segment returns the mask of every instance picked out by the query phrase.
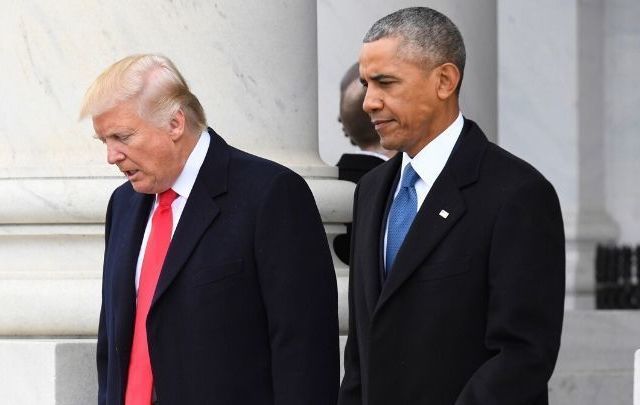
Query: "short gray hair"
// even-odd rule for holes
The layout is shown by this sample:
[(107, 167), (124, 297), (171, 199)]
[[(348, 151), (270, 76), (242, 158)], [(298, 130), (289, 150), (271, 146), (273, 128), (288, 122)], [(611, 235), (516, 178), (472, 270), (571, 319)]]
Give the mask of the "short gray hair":
[(460, 70), (461, 82), (465, 66), (466, 54), (463, 38), (455, 24), (447, 17), (438, 11), (425, 7), (412, 7), (399, 10), (382, 18), (373, 24), (363, 39), (364, 44), (388, 37), (396, 37), (402, 40), (401, 50), (411, 56), (421, 58), (432, 67), (449, 62), (454, 64)]

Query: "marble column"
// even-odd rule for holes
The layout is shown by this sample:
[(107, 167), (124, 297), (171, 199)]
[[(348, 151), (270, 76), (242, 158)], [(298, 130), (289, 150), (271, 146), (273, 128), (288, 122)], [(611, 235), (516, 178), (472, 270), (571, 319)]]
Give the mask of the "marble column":
[(638, 187), (638, 175), (640, 171), (640, 113), (640, 95), (637, 87), (640, 56), (640, 3), (636, 0), (610, 0), (605, 2), (601, 0), (604, 8), (602, 15), (604, 22), (603, 37), (604, 47), (602, 80), (604, 91), (604, 126), (603, 130), (606, 174), (606, 205), (611, 215), (620, 225), (620, 235), (618, 243), (622, 243), (636, 245), (640, 244), (640, 187)]
[(605, 154), (603, 139), (603, 2), (599, 0), (576, 0), (561, 2), (546, 0), (535, 3), (503, 0), (498, 2), (498, 143), (531, 163), (551, 181), (559, 195), (563, 212), (567, 244), (567, 308), (594, 308), (594, 256), (596, 243), (613, 240), (619, 230), (608, 214), (605, 205)]
[[(318, 203), (329, 238), (344, 231), (343, 223), (349, 221), (353, 184), (336, 180), (337, 170), (321, 162), (318, 151), (316, 1), (233, 1), (199, 2), (177, 1), (123, 1), (101, 2), (69, 0), (54, 2), (32, 0), (12, 3), (8, 12), (0, 14), (0, 58), (3, 62), (3, 78), (0, 89), (4, 101), (0, 113), (0, 323), (0, 369), (0, 376), (11, 372), (17, 362), (26, 364), (18, 371), (28, 375), (32, 361), (57, 372), (44, 373), (37, 378), (56, 378), (56, 384), (35, 384), (0, 381), (0, 391), (25, 393), (17, 403), (60, 403), (59, 387), (95, 370), (93, 361), (79, 363), (79, 368), (58, 366), (92, 357), (61, 349), (69, 340), (24, 341), (17, 345), (13, 338), (34, 337), (95, 337), (100, 304), (104, 213), (110, 192), (125, 179), (107, 165), (104, 147), (92, 138), (91, 123), (77, 121), (79, 105), (86, 88), (106, 66), (131, 53), (163, 53), (174, 61), (202, 102), (211, 125), (232, 145), (285, 164), (306, 178)], [(95, 402), (94, 386), (78, 387), (77, 403)], [(346, 267), (336, 265), (340, 277), (341, 302), (346, 304)], [(87, 345), (72, 345), (85, 354)], [(341, 319), (346, 320), (345, 307), (341, 306)]]

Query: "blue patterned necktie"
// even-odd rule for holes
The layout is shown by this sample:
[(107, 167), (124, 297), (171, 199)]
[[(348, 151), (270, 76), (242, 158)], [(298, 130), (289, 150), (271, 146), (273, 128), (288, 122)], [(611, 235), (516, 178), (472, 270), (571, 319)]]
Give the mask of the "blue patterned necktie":
[(389, 274), (397, 254), (416, 215), (417, 209), (417, 194), (414, 186), (419, 176), (412, 167), (411, 164), (407, 164), (403, 173), (400, 189), (392, 203), (388, 217), (388, 228), (386, 254), (385, 272), (385, 276)]

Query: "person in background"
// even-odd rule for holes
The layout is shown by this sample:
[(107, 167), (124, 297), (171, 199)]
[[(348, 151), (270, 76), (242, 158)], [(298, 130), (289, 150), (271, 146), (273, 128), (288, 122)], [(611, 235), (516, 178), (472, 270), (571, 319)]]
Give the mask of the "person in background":
[(360, 150), (356, 152), (343, 154), (337, 164), (339, 171), (339, 179), (357, 183), (362, 176), (373, 168), (394, 156), (396, 152), (384, 149), (380, 144), (380, 138), (369, 118), (368, 114), (364, 112), (362, 105), (364, 101), (365, 89), (360, 82), (359, 71), (359, 64), (355, 63), (348, 70), (343, 77), (340, 84), (340, 108), (338, 120), (342, 125), (343, 133), (350, 141), (352, 145), (357, 146)]
[(233, 148), (207, 125), (203, 108), (173, 63), (165, 57), (157, 55), (134, 55), (122, 59), (105, 70), (87, 90), (80, 117), (91, 117), (97, 138), (105, 144), (108, 163), (115, 165), (129, 180), (114, 191), (107, 207), (101, 308), (97, 348), (99, 405), (267, 404), (272, 405), (335, 404), (339, 379), (338, 331), (336, 279), (325, 234), (315, 201), (304, 179), (287, 168)]

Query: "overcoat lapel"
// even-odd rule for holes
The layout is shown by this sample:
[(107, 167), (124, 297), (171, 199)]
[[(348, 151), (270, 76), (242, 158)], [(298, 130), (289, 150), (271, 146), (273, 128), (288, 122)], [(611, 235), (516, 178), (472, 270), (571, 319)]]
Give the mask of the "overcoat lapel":
[(150, 310), (152, 312), (155, 304), (169, 287), (184, 265), (202, 236), (220, 212), (220, 209), (213, 198), (227, 191), (229, 152), (229, 147), (223, 139), (210, 129), (211, 140), (208, 152), (198, 174), (192, 190), (189, 196), (168, 250), (158, 282)]
[(401, 154), (379, 167), (381, 174), (378, 181), (372, 187), (367, 190), (362, 189), (358, 197), (359, 205), (358, 220), (360, 228), (364, 229), (373, 224), (377, 224), (377, 228), (359, 232), (358, 235), (363, 235), (362, 245), (366, 254), (363, 258), (363, 264), (360, 268), (369, 273), (363, 277), (365, 296), (369, 313), (372, 315), (380, 296), (381, 286), (379, 274), (380, 264), (380, 236), (383, 231), (383, 220), (389, 193), (402, 161)]
[[(383, 287), (377, 305), (376, 310), (383, 305), (389, 298), (419, 266), (445, 236), (466, 210), (466, 206), (457, 186), (448, 174), (443, 171), (434, 184), (416, 216), (398, 253), (394, 264)], [(439, 213), (443, 210), (448, 213), (447, 218), (443, 218)]]
[[(121, 218), (117, 227), (112, 226), (112, 232), (118, 232), (118, 237), (114, 239), (119, 243), (117, 247), (108, 249), (112, 259), (110, 271), (114, 274), (112, 300), (116, 314), (115, 319), (116, 323), (115, 328), (117, 346), (124, 348), (129, 348), (131, 344), (136, 304), (135, 278), (137, 262), (148, 218), (154, 199), (153, 195), (142, 194), (134, 192), (130, 199), (128, 207), (120, 208), (116, 217)], [(120, 364), (128, 364), (128, 358), (123, 360)], [(127, 355), (122, 350), (121, 355)]]
[(465, 120), (464, 127), (450, 158), (429, 192), (414, 220), (397, 255), (394, 265), (383, 287), (375, 308), (374, 315), (435, 249), (441, 241), (466, 212), (466, 206), (461, 190), (477, 180), (480, 166), (488, 142), (482, 132), (473, 121)]

